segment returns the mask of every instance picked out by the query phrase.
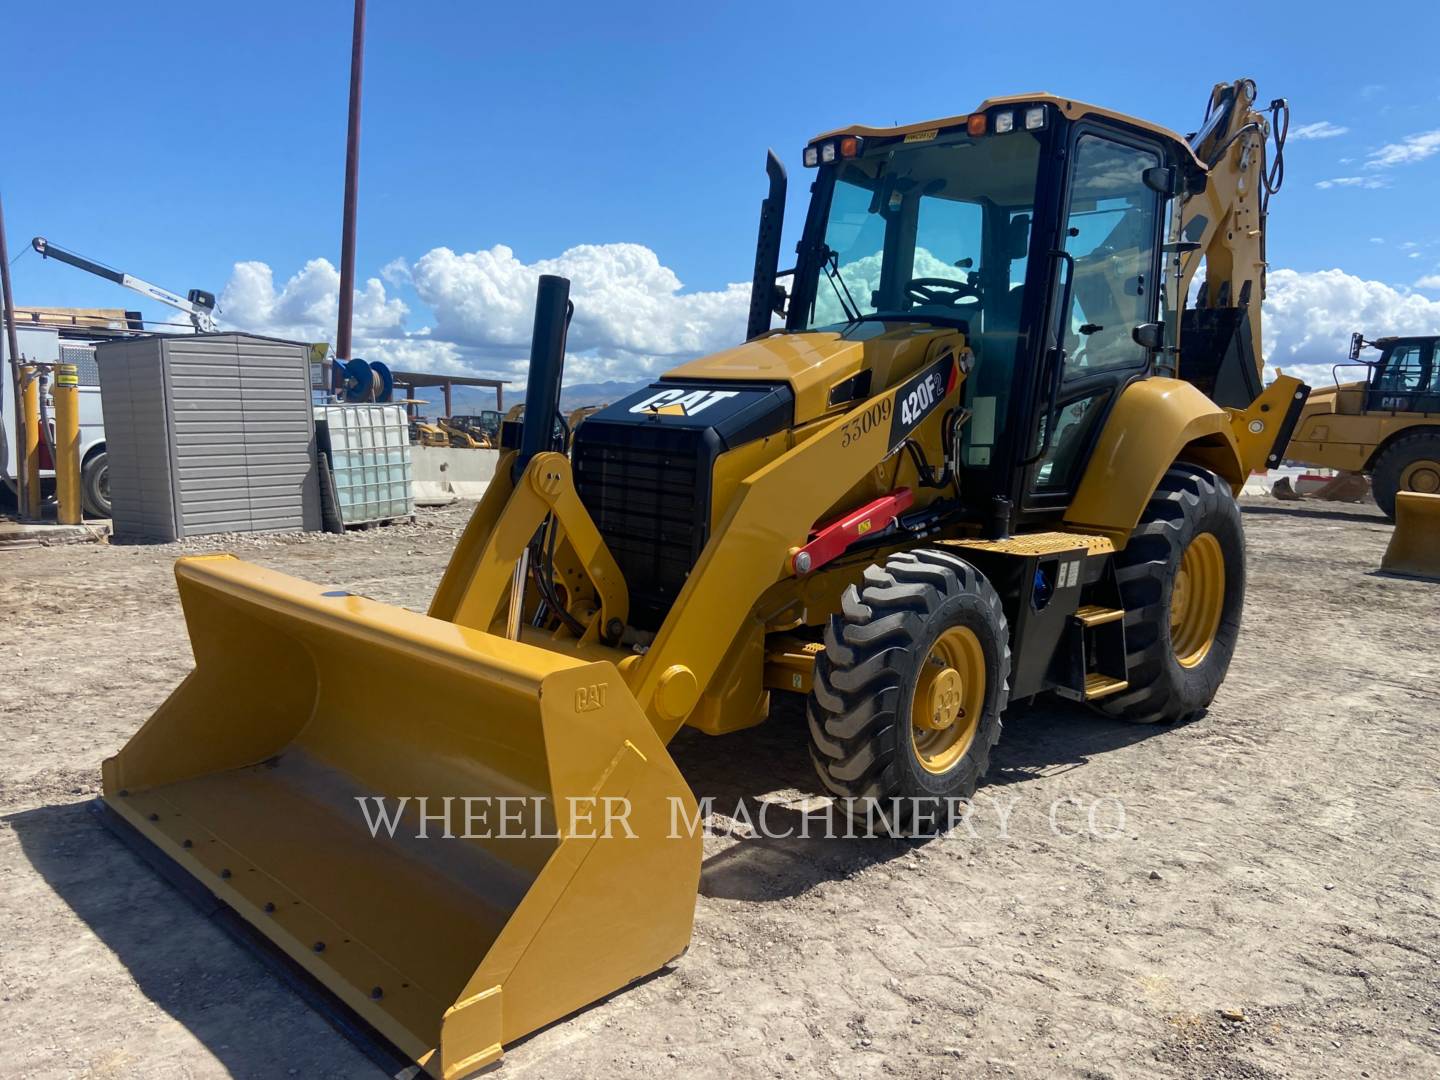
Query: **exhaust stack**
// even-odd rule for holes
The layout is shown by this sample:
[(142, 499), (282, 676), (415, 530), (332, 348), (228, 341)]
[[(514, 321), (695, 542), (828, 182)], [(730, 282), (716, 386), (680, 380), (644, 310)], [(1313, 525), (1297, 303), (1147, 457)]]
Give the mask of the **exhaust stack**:
[(570, 280), (556, 275), (542, 275), (539, 279), (520, 447), (512, 468), (512, 477), (517, 481), (534, 455), (553, 449), (554, 421), (558, 413), (568, 327), (573, 308), (569, 298)]

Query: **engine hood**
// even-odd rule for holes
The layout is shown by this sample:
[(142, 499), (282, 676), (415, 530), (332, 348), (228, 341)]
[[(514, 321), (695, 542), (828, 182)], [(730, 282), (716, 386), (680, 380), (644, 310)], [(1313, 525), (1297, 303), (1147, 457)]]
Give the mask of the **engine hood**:
[(704, 382), (734, 382), (788, 385), (795, 399), (795, 423), (803, 423), (861, 400), (910, 375), (948, 347), (962, 357), (967, 348), (963, 331), (929, 324), (865, 322), (841, 331), (776, 332), (689, 362), (666, 372), (662, 379)]

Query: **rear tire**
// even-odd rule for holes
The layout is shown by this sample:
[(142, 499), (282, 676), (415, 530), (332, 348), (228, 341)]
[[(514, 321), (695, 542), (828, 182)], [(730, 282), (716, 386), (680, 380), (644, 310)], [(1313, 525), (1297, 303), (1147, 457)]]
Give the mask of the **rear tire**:
[(1440, 434), (1432, 432), (1416, 432), (1396, 438), (1379, 456), (1372, 472), (1372, 492), (1377, 505), (1393, 522), (1397, 493), (1403, 490), (1440, 493)]
[(831, 617), (807, 706), (812, 758), (823, 785), (840, 800), (851, 817), (897, 834), (943, 826), (949, 801), (969, 798), (986, 771), (1008, 698), (1010, 655), (1007, 624), (999, 596), (977, 569), (950, 552), (925, 549), (897, 553), (865, 570), (862, 584), (844, 591), (841, 613)]
[(108, 473), (108, 453), (102, 450), (92, 455), (82, 466), (81, 479), (82, 501), (86, 510), (94, 517), (103, 518), (111, 518), (113, 514)]
[(1245, 581), (1245, 546), (1239, 508), (1230, 489), (1211, 472), (1178, 462), (1166, 472), (1124, 550), (1116, 556), (1116, 573), (1125, 614), (1129, 688), (1096, 704), (1107, 715), (1132, 723), (1168, 722), (1192, 718), (1210, 705), (1229, 668), (1242, 618)]

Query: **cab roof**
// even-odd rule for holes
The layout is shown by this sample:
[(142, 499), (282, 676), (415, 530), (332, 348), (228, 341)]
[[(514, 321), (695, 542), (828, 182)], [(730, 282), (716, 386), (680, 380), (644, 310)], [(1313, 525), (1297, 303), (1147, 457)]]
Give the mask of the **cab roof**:
[[(1071, 121), (1087, 117), (1094, 117), (1127, 125), (1159, 137), (1170, 143), (1176, 152), (1202, 171), (1209, 171), (1196, 155), (1185, 137), (1165, 127), (1102, 107), (1042, 92), (987, 98), (973, 112), (987, 112), (993, 108), (1041, 104), (1054, 106)], [(876, 127), (856, 124), (828, 131), (816, 136), (811, 142), (844, 135), (868, 137), (897, 137), (917, 132), (965, 125), (970, 114), (961, 114), (944, 118), (890, 127)]]

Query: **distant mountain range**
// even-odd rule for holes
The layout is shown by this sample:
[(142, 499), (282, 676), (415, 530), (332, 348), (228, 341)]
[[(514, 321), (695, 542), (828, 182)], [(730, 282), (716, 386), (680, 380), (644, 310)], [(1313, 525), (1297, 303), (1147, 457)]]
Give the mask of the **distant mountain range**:
[[(561, 410), (566, 411), (588, 405), (607, 404), (649, 384), (652, 380), (645, 379), (634, 381), (611, 381), (599, 383), (580, 383), (563, 386), (561, 396)], [(455, 386), (452, 393), (452, 411), (460, 415), (477, 413), (482, 410), (494, 408), (494, 391), (487, 388)], [(431, 405), (421, 411), (434, 416), (442, 407), (440, 389), (426, 387), (416, 394), (431, 401)], [(504, 409), (524, 401), (525, 395), (523, 388), (503, 390)]]

